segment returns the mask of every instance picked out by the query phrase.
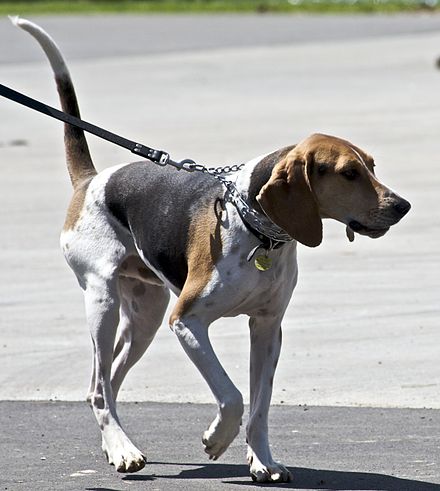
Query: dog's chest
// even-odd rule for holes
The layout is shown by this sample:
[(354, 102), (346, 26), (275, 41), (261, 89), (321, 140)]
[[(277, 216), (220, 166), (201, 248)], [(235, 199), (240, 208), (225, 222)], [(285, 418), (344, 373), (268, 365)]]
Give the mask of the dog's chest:
[[(264, 315), (277, 314), (286, 307), (296, 284), (297, 276), (296, 242), (283, 245), (280, 249), (269, 251), (258, 249), (253, 256), (249, 258), (249, 254), (260, 242), (245, 229), (233, 209), (229, 207), (230, 226), (222, 232), (223, 250), (223, 255), (217, 263), (210, 282), (206, 286), (202, 295), (204, 299), (215, 298), (220, 308), (224, 308), (221, 316), (233, 316), (241, 314), (256, 315)], [(257, 268), (255, 261), (257, 256), (266, 256), (270, 259), (271, 267), (264, 271)], [(209, 300), (206, 305), (210, 305)]]

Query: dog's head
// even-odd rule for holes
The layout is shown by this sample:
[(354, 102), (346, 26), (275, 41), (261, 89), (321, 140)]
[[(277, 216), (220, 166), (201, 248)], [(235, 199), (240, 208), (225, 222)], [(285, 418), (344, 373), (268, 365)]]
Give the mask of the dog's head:
[(354, 232), (374, 238), (381, 237), (409, 211), (410, 203), (399, 196), (379, 181), (375, 176), (373, 159), (363, 151), (347, 141), (335, 137), (319, 134), (315, 134), (306, 139), (293, 148), (282, 160), (275, 165), (269, 180), (262, 188), (257, 197), (258, 202), (268, 217), (287, 232), (291, 237), (308, 246), (315, 247), (322, 242), (322, 218), (332, 218), (347, 225), (347, 234), (352, 241)]

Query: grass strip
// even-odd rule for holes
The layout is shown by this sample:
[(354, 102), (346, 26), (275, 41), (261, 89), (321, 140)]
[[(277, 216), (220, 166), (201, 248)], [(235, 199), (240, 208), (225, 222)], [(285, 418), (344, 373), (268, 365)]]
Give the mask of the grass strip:
[(232, 12), (241, 13), (251, 12), (264, 13), (268, 12), (281, 13), (361, 13), (415, 11), (424, 10), (439, 10), (440, 6), (439, 0), (235, 0), (109, 0), (27, 0), (9, 1), (0, 0), (0, 15), (15, 14), (25, 15), (30, 14), (84, 14), (115, 13), (222, 13)]

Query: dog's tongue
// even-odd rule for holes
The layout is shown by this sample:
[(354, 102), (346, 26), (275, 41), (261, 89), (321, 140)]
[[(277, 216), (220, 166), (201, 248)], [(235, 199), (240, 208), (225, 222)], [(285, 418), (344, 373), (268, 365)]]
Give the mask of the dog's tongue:
[(354, 241), (355, 236), (353, 231), (348, 225), (346, 228), (346, 235), (349, 241), (352, 242)]

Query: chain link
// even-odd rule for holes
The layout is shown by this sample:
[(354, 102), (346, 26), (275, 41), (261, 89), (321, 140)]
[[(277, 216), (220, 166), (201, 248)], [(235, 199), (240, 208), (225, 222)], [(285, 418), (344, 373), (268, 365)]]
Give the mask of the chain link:
[(282, 229), (252, 208), (250, 207), (237, 188), (234, 182), (221, 175), (239, 171), (243, 168), (245, 164), (236, 165), (213, 168), (209, 168), (191, 160), (181, 161), (182, 168), (188, 171), (197, 171), (210, 175), (221, 183), (228, 191), (230, 200), (235, 206), (244, 221), (245, 220), (262, 235), (270, 239), (272, 244), (278, 242), (289, 242), (293, 239)]
[(244, 163), (239, 165), (237, 164), (229, 165), (222, 167), (207, 167), (202, 164), (199, 164), (189, 159), (186, 159), (181, 162), (182, 168), (186, 170), (191, 172), (196, 171), (209, 174), (215, 176), (219, 176), (223, 174), (227, 174), (234, 173), (240, 171), (244, 167)]
[(210, 173), (217, 174), (227, 174), (237, 172), (241, 170), (243, 168), (245, 164), (243, 163), (239, 165), (235, 164), (231, 165), (229, 165), (222, 167), (208, 168), (208, 172)]

